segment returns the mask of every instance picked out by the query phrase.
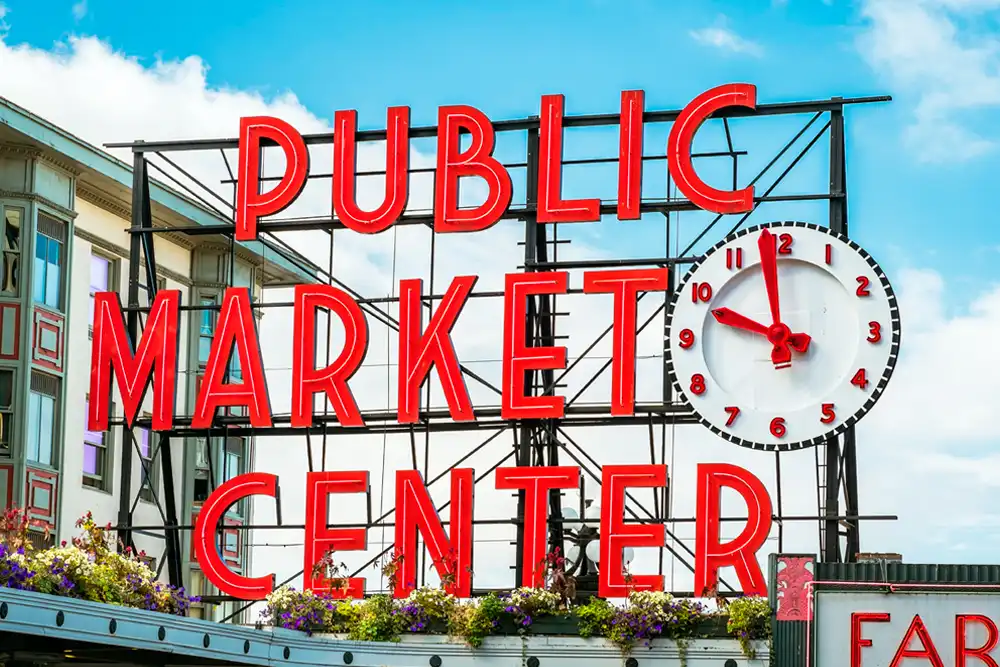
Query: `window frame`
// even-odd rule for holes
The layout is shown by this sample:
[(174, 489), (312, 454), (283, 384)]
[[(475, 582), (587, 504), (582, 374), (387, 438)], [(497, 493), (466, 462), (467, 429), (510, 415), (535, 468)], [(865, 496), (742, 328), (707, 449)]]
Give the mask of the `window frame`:
[[(70, 232), (69, 223), (48, 209), (38, 207), (35, 213), (35, 218), (32, 261), (33, 265), (32, 280), (32, 303), (61, 313), (65, 313), (67, 279), (66, 274), (70, 241)], [(60, 248), (58, 258), (58, 265), (59, 272), (57, 305), (53, 305), (48, 302), (48, 295), (49, 287), (48, 258), (49, 248), (46, 248), (42, 288), (43, 296), (40, 301), (36, 298), (35, 287), (38, 276), (35, 270), (34, 262), (38, 259), (37, 255), (40, 242), (40, 236), (47, 239), (49, 243), (58, 243)], [(43, 217), (61, 226), (62, 230), (62, 240), (40, 230), (40, 224)]]
[(4, 247), (0, 246), (1, 257), (0, 258), (0, 273), (5, 270), (7, 255), (15, 255), (17, 262), (16, 273), (17, 277), (14, 292), (1, 289), (7, 275), (0, 275), (0, 298), (20, 298), (24, 270), (23, 255), (25, 222), (28, 216), (29, 209), (26, 204), (5, 203), (0, 208), (0, 240), (6, 242), (7, 232), (7, 210), (17, 210), (20, 214), (20, 221), (18, 245), (15, 250), (9, 250)]
[[(27, 464), (56, 470), (61, 455), (60, 444), (61, 434), (62, 382), (61, 378), (38, 370), (32, 369), (29, 374), (28, 403), (27, 417), (29, 422), (25, 439), (25, 450), (24, 457)], [(32, 428), (30, 422), (32, 417), (31, 400), (34, 395), (52, 399), (52, 427), (49, 432), (51, 437), (51, 442), (49, 448), (49, 461), (44, 463), (41, 459), (41, 441), (39, 440), (37, 458), (30, 458)], [(31, 379), (36, 375), (53, 380), (55, 389), (52, 395), (32, 388)], [(44, 416), (40, 410), (39, 417), (39, 427)], [(41, 432), (40, 428), (36, 431), (40, 437)]]
[[(90, 256), (91, 264), (95, 258), (100, 258), (108, 262), (108, 287), (105, 291), (119, 292), (120, 288), (120, 272), (121, 258), (115, 256), (96, 247), (92, 246)], [(89, 334), (92, 339), (93, 336), (93, 306), (95, 290), (88, 277), (89, 301), (90, 305), (89, 324)], [(92, 263), (88, 268), (92, 268)]]
[[(11, 387), (10, 406), (6, 407), (0, 404), (0, 458), (13, 458), (12, 443), (16, 441), (17, 429), (17, 422), (16, 417), (17, 413), (18, 377), (18, 368), (3, 366), (0, 370), (0, 374), (9, 373), (11, 378)], [(5, 426), (9, 428), (7, 443), (3, 442), (3, 430)]]
[[(84, 436), (81, 444), (84, 450), (89, 445), (103, 448), (103, 456), (100, 474), (91, 474), (84, 471), (81, 464), (81, 485), (88, 489), (105, 493), (112, 494), (112, 476), (114, 455), (113, 444), (114, 440), (111, 426), (100, 434), (103, 441), (99, 444), (90, 442), (86, 439), (88, 431), (86, 424), (90, 398), (89, 393), (86, 397), (84, 420)], [(109, 410), (110, 421), (114, 419), (115, 413), (115, 406), (112, 401)]]

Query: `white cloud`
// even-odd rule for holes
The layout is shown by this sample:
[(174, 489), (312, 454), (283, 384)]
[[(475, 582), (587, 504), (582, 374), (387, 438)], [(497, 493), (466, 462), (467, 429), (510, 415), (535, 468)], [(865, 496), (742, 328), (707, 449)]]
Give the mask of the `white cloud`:
[[(992, 336), (1000, 327), (1000, 289), (990, 288), (975, 296), (970, 307), (955, 315), (945, 307), (956, 302), (943, 277), (927, 271), (909, 271), (894, 278), (903, 306), (903, 358), (884, 398), (859, 429), (862, 512), (899, 513), (903, 519), (896, 527), (865, 526), (862, 547), (870, 550), (904, 548), (906, 555), (930, 561), (947, 557), (948, 543), (938, 539), (952, 529), (948, 519), (967, 507), (988, 507), (999, 463), (990, 452), (1000, 390), (994, 371), (1000, 366)], [(308, 110), (290, 92), (267, 99), (255, 93), (209, 87), (200, 58), (144, 65), (90, 38), (71, 40), (66, 49), (48, 51), (0, 43), (0, 88), (5, 96), (94, 143), (119, 140), (234, 136), (240, 115), (269, 114), (285, 118), (305, 133), (329, 130), (328, 123)], [(372, 237), (344, 236), (336, 252), (336, 274), (370, 297), (392, 293), (391, 273), (397, 278), (427, 275), (427, 258), (414, 250), (429, 247), (428, 230), (414, 226)], [(728, 445), (699, 427), (669, 428), (665, 436), (675, 516), (693, 514), (693, 470), (698, 461), (729, 460), (751, 468), (774, 492), (774, 458)], [(519, 225), (500, 224), (487, 234), (439, 236), (435, 291), (452, 276), (466, 272), (480, 273), (485, 289), (496, 289), (504, 272), (517, 265)], [(393, 470), (411, 465), (408, 436), (339, 436), (331, 439), (326, 464), (337, 469), (371, 469), (375, 507), (390, 506)], [(465, 311), (455, 337), (460, 357), (488, 378), (497, 378), (500, 344), (496, 323), (499, 303), (476, 302)], [(302, 481), (307, 466), (304, 438), (259, 439), (258, 466), (281, 474), (285, 522), (301, 523)], [(394, 338), (373, 322), (368, 364), (352, 385), (365, 407), (394, 405)], [(647, 428), (612, 427), (570, 434), (599, 462), (647, 462)], [(814, 453), (806, 450), (782, 458), (784, 510), (806, 515), (815, 512)], [(275, 410), (287, 410), (288, 321), (268, 313), (261, 328)], [(256, 550), (256, 572), (275, 570), (281, 579), (301, 569), (301, 534), (295, 531), (258, 531), (254, 543), (288, 544)], [(571, 357), (589, 343), (592, 331), (609, 320), (607, 299), (570, 296), (558, 308), (572, 313), (567, 327)], [(508, 545), (492, 542), (477, 550), (477, 580), (482, 586), (506, 584), (513, 555)], [(475, 434), (435, 434), (429, 471), (432, 477), (486, 436)], [(784, 549), (791, 551), (816, 551), (816, 528), (812, 523), (786, 526)], [(510, 515), (510, 498), (483, 485), (476, 511), (493, 518)], [(662, 370), (653, 359), (639, 363), (639, 395), (655, 396)], [(482, 473), (511, 446), (511, 436), (505, 433), (491, 451), (475, 456), (469, 463)], [(315, 213), (329, 204), (323, 183), (300, 206)], [(668, 568), (674, 588), (690, 587), (690, 575), (678, 564)], [(469, 381), (476, 405), (496, 404), (496, 395)], [(325, 264), (325, 248), (299, 236), (298, 245)], [(510, 527), (496, 527), (476, 533), (480, 539), (507, 539)], [(639, 341), (639, 351), (657, 349), (656, 324)], [(569, 380), (571, 394), (595, 366), (584, 364)], [(423, 206), (429, 195), (427, 184), (414, 184), (414, 206)], [(221, 166), (197, 161), (192, 168), (219, 178)], [(587, 394), (603, 400), (608, 380), (603, 376)], [(569, 252), (593, 257), (597, 252), (574, 240)], [(635, 571), (654, 568), (647, 553), (637, 559)], [(358, 157), (366, 165), (378, 160), (379, 147)], [(678, 524), (675, 531), (686, 541), (693, 533), (690, 524)], [(273, 510), (262, 502), (259, 521), (272, 521)], [(379, 472), (384, 451), (386, 456), (386, 496)], [(360, 188), (363, 199), (379, 196), (369, 184)], [(428, 155), (414, 151), (414, 162), (430, 160)], [(288, 299), (287, 294), (271, 294), (269, 300)], [(982, 510), (983, 521), (1000, 521)], [(434, 378), (435, 404), (442, 401)], [(372, 531), (372, 549), (381, 535)], [(594, 354), (607, 355), (606, 343)], [(350, 566), (364, 561), (351, 557)]]
[(87, 0), (80, 0), (74, 4), (71, 11), (74, 17), (77, 21), (81, 20), (87, 15), (88, 9)]
[(698, 43), (725, 51), (745, 54), (756, 57), (761, 57), (764, 52), (763, 47), (756, 42), (743, 38), (725, 26), (723, 20), (718, 25), (689, 31), (690, 36)]
[(907, 143), (922, 161), (961, 161), (977, 157), (995, 149), (997, 145), (995, 134), (984, 134), (975, 123), (976, 114), (995, 112), (1000, 106), (1000, 40), (995, 32), (988, 32), (983, 13), (1000, 7), (998, 0), (864, 0), (861, 11), (868, 24), (859, 39), (860, 50), (872, 66), (883, 75), (901, 96), (913, 101), (915, 117), (904, 135)]

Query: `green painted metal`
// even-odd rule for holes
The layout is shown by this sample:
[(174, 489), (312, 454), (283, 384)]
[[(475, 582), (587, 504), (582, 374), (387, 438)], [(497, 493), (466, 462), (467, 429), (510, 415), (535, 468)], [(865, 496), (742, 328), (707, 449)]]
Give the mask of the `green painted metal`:
[(951, 584), (1000, 585), (1000, 565), (938, 564), (923, 564), (867, 562), (869, 563), (815, 563), (816, 580), (820, 582), (882, 583), (911, 584)]

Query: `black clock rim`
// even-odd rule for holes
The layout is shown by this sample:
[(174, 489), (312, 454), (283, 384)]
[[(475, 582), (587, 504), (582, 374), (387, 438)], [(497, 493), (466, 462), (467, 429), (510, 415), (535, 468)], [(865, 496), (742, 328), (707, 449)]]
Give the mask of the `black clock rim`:
[[(676, 394), (702, 425), (721, 438), (740, 446), (759, 451), (795, 451), (816, 446), (840, 435), (856, 424), (869, 413), (882, 395), (894, 371), (898, 360), (901, 337), (901, 322), (897, 298), (888, 278), (875, 259), (863, 248), (847, 236), (821, 225), (799, 221), (775, 221), (752, 226), (729, 235), (707, 250), (702, 257), (690, 265), (684, 276), (673, 291), (666, 313), (664, 352), (666, 371)], [(719, 249), (737, 239), (760, 231), (766, 228), (804, 228), (823, 232), (845, 243), (861, 256), (874, 271), (885, 291), (890, 309), (891, 333), (889, 359), (865, 404), (846, 420), (823, 435), (814, 438), (784, 443), (763, 443), (739, 437), (726, 432), (705, 418), (693, 405), (678, 378), (674, 369), (670, 340), (676, 303), (694, 272)]]

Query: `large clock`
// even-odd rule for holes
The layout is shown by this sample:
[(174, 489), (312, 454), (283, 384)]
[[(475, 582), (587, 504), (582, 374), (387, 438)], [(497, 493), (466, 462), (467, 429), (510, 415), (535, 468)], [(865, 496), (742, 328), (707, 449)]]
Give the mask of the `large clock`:
[(741, 231), (721, 241), (694, 264), (674, 293), (669, 309), (665, 345), (667, 370), (676, 391), (707, 427), (723, 438), (746, 447), (765, 450), (790, 450), (811, 446), (840, 433), (861, 419), (875, 404), (892, 375), (899, 349), (900, 321), (895, 295), (883, 271), (870, 255), (848, 238), (827, 228), (801, 222), (777, 222)]

